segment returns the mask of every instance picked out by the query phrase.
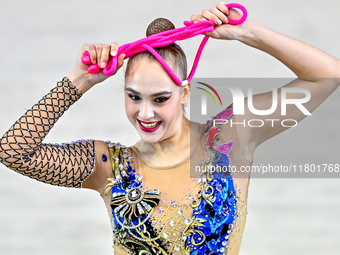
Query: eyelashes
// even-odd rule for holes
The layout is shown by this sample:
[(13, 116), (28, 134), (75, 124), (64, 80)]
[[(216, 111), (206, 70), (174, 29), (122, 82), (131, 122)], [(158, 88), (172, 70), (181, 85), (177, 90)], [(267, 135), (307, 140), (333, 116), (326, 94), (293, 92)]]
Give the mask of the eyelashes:
[(159, 97), (155, 99), (155, 102), (158, 103), (162, 103), (168, 100), (170, 97)]
[(132, 94), (128, 94), (128, 95), (133, 101), (137, 101), (141, 99), (139, 96)]
[[(163, 103), (167, 101), (171, 96), (169, 97), (157, 97), (154, 101), (154, 102), (159, 103)], [(129, 97), (134, 101), (140, 101), (141, 99), (138, 95), (132, 94), (128, 94)]]

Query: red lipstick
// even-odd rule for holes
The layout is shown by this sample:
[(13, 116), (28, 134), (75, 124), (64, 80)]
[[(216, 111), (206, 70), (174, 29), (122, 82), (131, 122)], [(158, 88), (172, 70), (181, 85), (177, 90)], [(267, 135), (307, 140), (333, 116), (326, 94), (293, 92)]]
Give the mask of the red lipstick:
[(152, 128), (147, 128), (143, 126), (142, 126), (141, 122), (145, 123), (146, 124), (151, 124), (156, 122), (147, 122), (141, 121), (137, 119), (140, 127), (142, 131), (147, 132), (154, 132), (160, 127), (161, 123), (160, 123), (156, 126)]

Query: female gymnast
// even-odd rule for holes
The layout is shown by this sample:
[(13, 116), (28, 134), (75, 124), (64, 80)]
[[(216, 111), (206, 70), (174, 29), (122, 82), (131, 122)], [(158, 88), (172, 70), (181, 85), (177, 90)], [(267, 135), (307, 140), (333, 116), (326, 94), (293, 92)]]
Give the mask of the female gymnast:
[[(99, 192), (107, 208), (113, 231), (113, 247), (116, 254), (238, 254), (246, 221), (249, 175), (200, 173), (196, 176), (190, 175), (190, 168), (195, 165), (202, 167), (214, 165), (240, 167), (252, 165), (255, 149), (265, 141), (289, 128), (281, 125), (272, 125), (264, 119), (293, 119), (298, 122), (305, 118), (305, 114), (292, 105), (287, 105), (287, 115), (281, 116), (280, 99), (281, 89), (278, 94), (278, 108), (270, 115), (258, 116), (249, 111), (246, 97), (244, 115), (233, 114), (233, 103), (205, 123), (191, 122), (184, 114), (184, 107), (190, 94), (190, 83), (179, 86), (150, 52), (144, 51), (130, 57), (126, 67), (124, 92), (126, 114), (141, 138), (136, 144), (127, 147), (117, 141), (106, 141), (87, 139), (61, 144), (47, 144), (42, 141), (60, 117), (88, 90), (109, 77), (101, 72), (94, 74), (88, 73), (88, 66), (81, 61), (87, 51), (92, 63), (104, 69), (111, 58), (116, 56), (119, 49), (117, 42), (110, 45), (102, 44), (83, 45), (79, 54), (75, 68), (30, 109), (5, 133), (0, 141), (0, 161), (10, 169), (34, 179), (53, 185), (78, 188), (87, 188)], [(228, 9), (222, 1), (215, 6), (191, 16), (193, 23), (208, 20), (215, 22), (215, 30), (205, 34), (218, 40), (236, 40), (270, 54), (291, 69), (299, 77), (282, 88), (304, 88), (310, 92), (312, 98), (303, 105), (311, 113), (336, 90), (340, 81), (340, 60), (314, 47), (269, 29), (249, 20), (237, 25), (230, 25), (228, 20), (239, 20), (242, 15), (234, 9)], [(187, 66), (185, 54), (176, 43), (155, 49), (183, 82), (187, 76)], [(269, 109), (272, 105), (272, 91), (253, 96), (253, 104), (255, 109)], [(147, 36), (174, 28), (172, 23), (164, 19), (157, 19), (147, 28)], [(265, 123), (260, 129), (249, 126), (231, 125), (232, 121), (239, 122), (261, 118)], [(119, 54), (114, 75), (123, 66), (124, 54)], [(214, 126), (214, 119), (227, 121), (225, 125)], [(300, 99), (301, 93), (290, 93), (290, 99)]]

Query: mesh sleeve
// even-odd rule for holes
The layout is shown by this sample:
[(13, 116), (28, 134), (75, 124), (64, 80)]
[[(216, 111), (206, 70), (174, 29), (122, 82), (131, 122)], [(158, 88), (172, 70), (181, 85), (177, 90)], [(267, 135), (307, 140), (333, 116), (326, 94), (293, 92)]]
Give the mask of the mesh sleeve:
[(14, 124), (4, 135), (0, 141), (0, 161), (7, 167), (19, 173), (42, 182), (48, 183), (52, 185), (81, 188), (84, 180), (92, 173), (95, 163), (95, 149), (94, 140), (80, 140), (71, 143), (55, 144), (47, 144), (42, 142), (45, 137), (56, 122), (71, 105), (79, 99), (82, 95), (66, 76), (62, 81), (30, 109), (18, 120)]

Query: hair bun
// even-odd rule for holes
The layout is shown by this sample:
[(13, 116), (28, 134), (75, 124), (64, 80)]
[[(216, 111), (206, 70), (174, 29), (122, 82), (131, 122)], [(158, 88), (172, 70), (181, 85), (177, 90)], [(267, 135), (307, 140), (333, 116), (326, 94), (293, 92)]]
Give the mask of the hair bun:
[(175, 27), (173, 23), (169, 20), (165, 18), (158, 18), (156, 19), (150, 23), (146, 31), (146, 35), (147, 37), (158, 33), (173, 29), (175, 29)]

